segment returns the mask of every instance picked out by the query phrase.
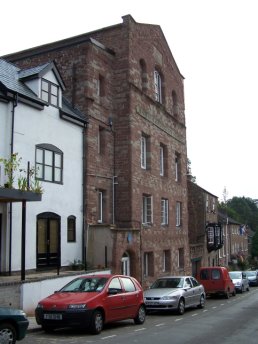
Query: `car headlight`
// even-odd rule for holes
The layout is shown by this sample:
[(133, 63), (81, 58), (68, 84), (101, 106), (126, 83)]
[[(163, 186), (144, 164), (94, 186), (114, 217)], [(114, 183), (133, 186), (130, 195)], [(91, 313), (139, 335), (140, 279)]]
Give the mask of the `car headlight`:
[(84, 309), (88, 306), (85, 304), (70, 304), (69, 306), (68, 304), (68, 309), (72, 309), (75, 310), (79, 309), (78, 310), (83, 309)]
[(177, 298), (177, 296), (164, 296), (160, 299), (163, 300), (176, 300)]
[(43, 309), (43, 305), (39, 303), (38, 302), (37, 309)]

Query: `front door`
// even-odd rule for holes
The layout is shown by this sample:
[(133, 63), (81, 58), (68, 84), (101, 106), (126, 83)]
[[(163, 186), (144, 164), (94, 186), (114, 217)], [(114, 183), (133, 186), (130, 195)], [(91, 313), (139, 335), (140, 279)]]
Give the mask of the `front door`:
[(42, 213), (37, 216), (37, 268), (52, 267), (60, 267), (60, 218), (57, 214), (51, 213)]

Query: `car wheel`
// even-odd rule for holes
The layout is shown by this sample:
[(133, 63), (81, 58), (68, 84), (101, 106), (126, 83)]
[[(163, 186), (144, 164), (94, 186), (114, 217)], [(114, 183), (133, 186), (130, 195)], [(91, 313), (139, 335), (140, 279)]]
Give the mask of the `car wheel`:
[(12, 344), (16, 343), (16, 330), (13, 325), (12, 325), (8, 323), (2, 323), (4, 324), (0, 324), (0, 343), (5, 343)]
[(179, 301), (178, 306), (178, 307), (177, 311), (179, 315), (183, 315), (185, 310), (185, 303), (182, 297)]
[(200, 303), (198, 304), (198, 308), (202, 309), (203, 307), (204, 309), (205, 303), (205, 299), (204, 295), (201, 295), (200, 299)]
[(138, 310), (137, 316), (134, 319), (135, 324), (143, 324), (145, 321), (146, 315), (146, 311), (144, 305), (141, 305)]
[(90, 326), (90, 332), (93, 334), (100, 334), (101, 330), (102, 331), (104, 323), (103, 313), (99, 310), (95, 310), (93, 314)]

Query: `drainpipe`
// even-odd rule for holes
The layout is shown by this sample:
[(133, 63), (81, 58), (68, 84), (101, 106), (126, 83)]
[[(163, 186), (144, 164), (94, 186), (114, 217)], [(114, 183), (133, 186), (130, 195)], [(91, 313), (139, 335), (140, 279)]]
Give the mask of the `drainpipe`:
[[(10, 231), (9, 236), (9, 275), (11, 275), (12, 254), (12, 204), (10, 201), (9, 212), (9, 221), (10, 225), (9, 227)], [(12, 118), (11, 137), (11, 157), (13, 153), (14, 137), (14, 127), (15, 113), (15, 109), (18, 103), (18, 94), (17, 92), (14, 96), (12, 111)]]
[[(85, 271), (87, 270), (87, 243), (88, 241), (87, 236), (88, 236), (87, 232), (88, 232), (86, 224), (86, 205), (85, 207), (86, 201), (86, 191), (85, 189), (87, 185), (86, 182), (86, 133), (87, 125), (84, 125), (82, 133), (83, 137), (82, 143), (83, 145), (83, 166), (82, 187), (83, 191), (82, 196), (82, 210), (83, 214), (82, 219), (82, 258), (84, 263)], [(85, 232), (86, 230), (86, 234), (85, 236)]]

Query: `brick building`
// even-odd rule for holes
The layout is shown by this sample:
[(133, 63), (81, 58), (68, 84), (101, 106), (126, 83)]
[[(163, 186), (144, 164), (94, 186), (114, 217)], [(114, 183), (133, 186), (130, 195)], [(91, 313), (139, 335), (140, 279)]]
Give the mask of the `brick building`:
[(214, 195), (199, 186), (188, 179), (188, 205), (189, 227), (189, 237), (190, 253), (192, 265), (192, 273), (195, 277), (197, 270), (202, 266), (214, 266), (220, 264), (220, 250), (223, 245), (223, 230), (218, 219), (218, 198)]
[[(88, 268), (109, 267), (114, 272), (120, 272), (130, 274), (138, 278), (146, 287), (157, 275), (191, 273), (189, 253), (187, 202), (187, 160), (183, 78), (173, 57), (160, 26), (138, 23), (129, 15), (123, 17), (122, 23), (81, 35), (5, 56), (4, 58), (22, 67), (32, 66), (55, 61), (63, 77), (66, 88), (65, 94), (72, 104), (88, 116), (89, 123), (84, 142), (85, 153), (84, 190), (84, 240), (78, 236), (77, 240), (82, 240), (82, 255), (77, 257), (87, 261)], [(68, 138), (73, 150), (73, 137)]]

